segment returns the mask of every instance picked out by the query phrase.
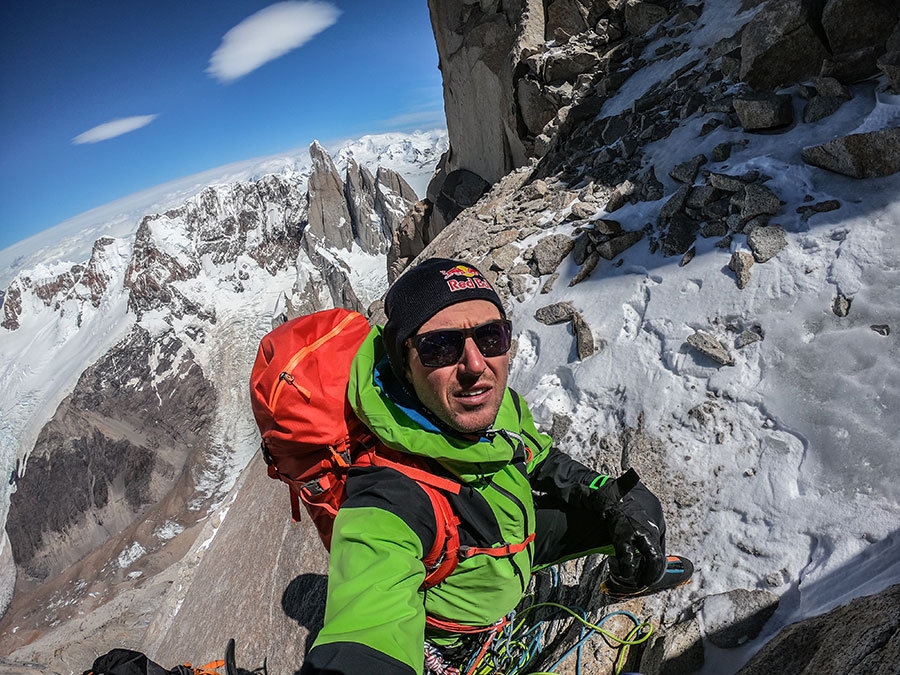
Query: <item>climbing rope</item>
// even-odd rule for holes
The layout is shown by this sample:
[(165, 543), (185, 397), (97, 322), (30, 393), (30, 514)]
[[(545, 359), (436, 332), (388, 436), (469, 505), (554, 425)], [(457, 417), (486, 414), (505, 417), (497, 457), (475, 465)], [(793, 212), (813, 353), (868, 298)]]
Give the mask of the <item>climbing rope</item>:
[[(614, 611), (593, 622), (589, 621), (585, 612), (579, 608), (571, 608), (557, 602), (540, 602), (512, 612), (492, 627), (463, 667), (452, 667), (443, 660), (440, 650), (426, 642), (426, 673), (437, 675), (552, 675), (574, 654), (576, 660), (575, 675), (582, 675), (582, 649), (594, 636), (600, 636), (610, 648), (618, 650), (613, 673), (619, 675), (624, 671), (630, 648), (646, 642), (654, 632), (652, 624), (625, 610)], [(528, 669), (542, 650), (546, 623), (566, 613), (582, 625), (577, 642), (546, 670), (532, 671)], [(603, 626), (616, 617), (625, 617), (633, 626), (623, 638)], [(559, 582), (557, 570), (551, 567), (551, 587), (556, 588)], [(535, 622), (532, 615), (539, 610), (551, 610), (548, 614)], [(533, 601), (535, 595), (529, 594), (524, 601)]]
[[(622, 611), (611, 612), (595, 623), (590, 622), (581, 610), (567, 607), (557, 603), (547, 602), (533, 605), (520, 612), (518, 616), (512, 615), (509, 622), (488, 637), (482, 648), (470, 661), (462, 672), (466, 675), (550, 675), (574, 654), (576, 658), (576, 674), (580, 675), (582, 671), (582, 648), (595, 635), (601, 635), (611, 647), (620, 649), (613, 672), (617, 675), (623, 671), (630, 647), (640, 644), (648, 640), (652, 633), (652, 625), (639, 619), (632, 612)], [(551, 617), (547, 617), (532, 627), (527, 627), (527, 615), (541, 608), (557, 610), (556, 614), (566, 613), (582, 624), (581, 633), (576, 643), (545, 671), (528, 671), (528, 666), (541, 653), (545, 624)], [(603, 627), (605, 623), (617, 616), (627, 617), (634, 625), (625, 637), (621, 637)]]

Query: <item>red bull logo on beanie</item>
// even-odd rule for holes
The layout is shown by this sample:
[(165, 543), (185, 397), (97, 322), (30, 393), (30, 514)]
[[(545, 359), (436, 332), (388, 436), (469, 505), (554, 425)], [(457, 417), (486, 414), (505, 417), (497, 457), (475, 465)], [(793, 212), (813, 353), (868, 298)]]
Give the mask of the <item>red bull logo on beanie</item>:
[(441, 270), (441, 273), (446, 281), (451, 291), (480, 288), (485, 289), (490, 289), (491, 287), (478, 270), (465, 265), (460, 264), (448, 270)]

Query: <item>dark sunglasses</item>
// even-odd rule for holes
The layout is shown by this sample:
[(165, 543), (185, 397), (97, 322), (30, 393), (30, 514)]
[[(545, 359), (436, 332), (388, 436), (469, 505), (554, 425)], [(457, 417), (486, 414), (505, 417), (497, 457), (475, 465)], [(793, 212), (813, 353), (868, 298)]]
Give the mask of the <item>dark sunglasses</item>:
[(465, 340), (471, 336), (476, 346), (484, 357), (496, 357), (508, 352), (511, 345), (511, 322), (507, 320), (494, 320), (471, 328), (459, 329), (446, 329), (431, 331), (409, 338), (406, 343), (417, 350), (420, 361), (424, 366), (433, 368), (449, 366), (459, 362), (465, 350)]

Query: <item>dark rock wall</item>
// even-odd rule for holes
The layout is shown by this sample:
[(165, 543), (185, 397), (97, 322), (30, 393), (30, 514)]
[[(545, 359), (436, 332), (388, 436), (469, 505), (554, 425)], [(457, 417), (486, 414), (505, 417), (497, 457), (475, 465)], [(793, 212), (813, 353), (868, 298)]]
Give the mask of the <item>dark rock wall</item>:
[(203, 457), (216, 404), (216, 395), (180, 339), (173, 334), (154, 341), (144, 329), (135, 328), (130, 336), (84, 372), (72, 394), (64, 400), (53, 419), (43, 429), (12, 494), (7, 527), (15, 561), (29, 577), (40, 580), (57, 575), (70, 564), (132, 523), (148, 505), (157, 503)]

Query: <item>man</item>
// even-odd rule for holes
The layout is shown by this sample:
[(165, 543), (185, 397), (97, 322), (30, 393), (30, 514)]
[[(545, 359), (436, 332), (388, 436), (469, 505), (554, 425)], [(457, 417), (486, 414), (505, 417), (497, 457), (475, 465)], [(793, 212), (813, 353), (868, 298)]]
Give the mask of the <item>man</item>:
[(486, 552), (461, 558), (451, 575), (437, 586), (422, 590), (426, 572), (422, 559), (436, 538), (436, 522), (429, 496), (411, 479), (390, 467), (353, 468), (347, 480), (347, 497), (336, 517), (332, 542), (325, 622), (301, 670), (303, 675), (376, 673), (403, 675), (422, 674), (424, 641), (446, 645), (471, 628), (491, 626), (520, 603), (534, 569), (599, 551), (611, 556), (604, 591), (612, 595), (642, 594), (684, 583), (693, 571), (688, 560), (672, 557), (668, 568), (664, 547), (665, 524), (659, 502), (630, 472), (615, 480), (591, 470), (552, 447), (552, 439), (538, 431), (526, 403), (507, 386), (512, 329), (499, 296), (476, 267), (453, 260), (430, 259), (404, 273), (389, 290), (385, 300), (386, 324), (374, 328), (354, 359), (347, 395), (355, 412), (384, 446), (423, 459), (434, 472), (458, 480), (463, 487), (451, 500), (464, 550)]

